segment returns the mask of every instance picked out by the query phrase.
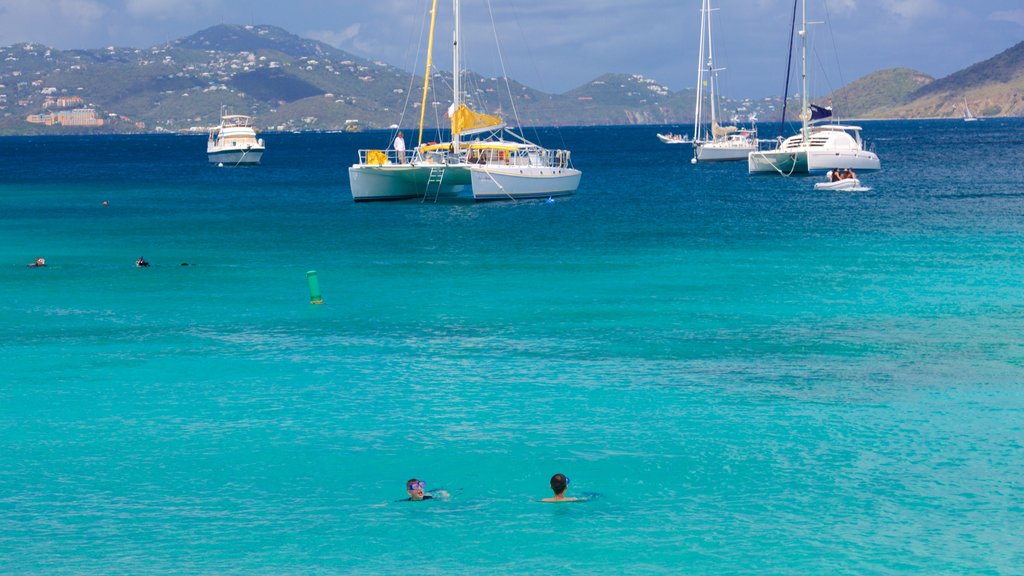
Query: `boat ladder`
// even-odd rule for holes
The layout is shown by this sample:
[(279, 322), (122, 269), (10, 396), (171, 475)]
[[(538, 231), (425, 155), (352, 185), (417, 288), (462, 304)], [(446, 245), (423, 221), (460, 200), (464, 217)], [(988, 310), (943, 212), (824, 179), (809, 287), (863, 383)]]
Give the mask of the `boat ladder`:
[(422, 201), (426, 201), (431, 196), (431, 186), (437, 184), (433, 195), (433, 202), (436, 202), (439, 196), (445, 171), (444, 166), (439, 166), (435, 167), (431, 167)]

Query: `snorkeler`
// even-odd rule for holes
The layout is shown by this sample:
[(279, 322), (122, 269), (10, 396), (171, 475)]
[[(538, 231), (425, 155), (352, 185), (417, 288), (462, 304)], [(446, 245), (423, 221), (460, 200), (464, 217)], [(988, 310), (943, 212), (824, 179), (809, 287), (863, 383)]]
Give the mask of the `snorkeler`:
[(413, 478), (406, 482), (406, 490), (410, 497), (397, 501), (417, 501), (437, 499), (447, 499), (449, 495), (448, 492), (442, 489), (434, 489), (429, 491), (425, 491), (425, 483), (421, 480)]
[(550, 480), (550, 487), (554, 493), (554, 497), (545, 498), (540, 501), (552, 503), (559, 502), (571, 502), (584, 501), (586, 500), (573, 497), (568, 497), (564, 496), (569, 484), (569, 478), (559, 473), (552, 476)]

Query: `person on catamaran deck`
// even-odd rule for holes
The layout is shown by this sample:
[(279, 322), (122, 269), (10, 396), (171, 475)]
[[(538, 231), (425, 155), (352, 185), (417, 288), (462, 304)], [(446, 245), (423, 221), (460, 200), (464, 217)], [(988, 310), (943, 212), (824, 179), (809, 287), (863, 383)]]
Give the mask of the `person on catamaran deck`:
[(447, 499), (449, 495), (448, 492), (442, 489), (433, 489), (429, 491), (425, 491), (425, 482), (412, 477), (406, 483), (406, 489), (409, 497), (404, 499), (398, 500), (398, 502), (431, 500), (436, 499)]
[(554, 494), (552, 497), (542, 499), (541, 502), (551, 503), (566, 502), (581, 502), (586, 500), (584, 499), (564, 496), (569, 484), (569, 478), (563, 474), (557, 473), (550, 478), (550, 486)]
[(403, 164), (405, 163), (405, 157), (406, 147), (402, 131), (399, 131), (396, 136), (394, 142), (394, 146), (398, 163)]

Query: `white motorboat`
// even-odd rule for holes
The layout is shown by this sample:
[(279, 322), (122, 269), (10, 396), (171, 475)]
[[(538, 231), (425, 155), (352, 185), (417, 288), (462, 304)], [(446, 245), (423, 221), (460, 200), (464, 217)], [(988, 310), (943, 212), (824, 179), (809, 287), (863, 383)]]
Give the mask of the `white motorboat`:
[(581, 177), (581, 172), (570, 167), (570, 152), (548, 150), (528, 142), (484, 142), (468, 144), (473, 198), (479, 200), (526, 198), (542, 198), (572, 194), (578, 187)]
[(710, 0), (703, 0), (701, 11), (701, 25), (698, 63), (697, 94), (695, 106), (695, 123), (693, 139), (694, 156), (691, 163), (711, 161), (733, 161), (746, 159), (749, 152), (757, 149), (756, 127), (742, 129), (736, 126), (721, 126), (718, 119), (719, 113), (718, 72), (722, 69), (714, 68), (712, 34), (712, 12)]
[(691, 143), (690, 137), (683, 135), (671, 133), (665, 134), (657, 133), (656, 135), (661, 142), (667, 144), (687, 144)]
[(755, 150), (748, 154), (748, 171), (752, 174), (781, 174), (785, 176), (802, 173), (822, 173), (836, 168), (843, 169), (848, 168), (858, 171), (872, 171), (880, 169), (880, 160), (873, 151), (866, 149), (860, 135), (861, 127), (838, 124), (818, 125), (813, 124), (832, 116), (832, 108), (812, 105), (808, 102), (807, 51), (807, 1), (803, 0), (802, 28), (798, 33), (801, 40), (802, 66), (801, 112), (800, 116), (802, 124), (800, 132), (780, 142), (776, 148), (768, 150)]
[(256, 132), (252, 125), (252, 117), (243, 115), (226, 115), (222, 114), (219, 125), (210, 129), (209, 133), (207, 151), (209, 162), (226, 165), (246, 165), (259, 164), (266, 148), (263, 139), (257, 138)]
[[(436, 199), (445, 196), (459, 196), (468, 190), (474, 200), (534, 198), (574, 194), (578, 187), (582, 172), (571, 166), (569, 151), (546, 149), (507, 129), (502, 117), (473, 111), (463, 101), (461, 78), (464, 72), (461, 66), (461, 17), (460, 0), (453, 0), (454, 30), (452, 49), (453, 59), (453, 102), (447, 111), (451, 122), (451, 142), (423, 143), (423, 127), (431, 74), (432, 46), (437, 0), (433, 0), (420, 118), (418, 143), (407, 164), (397, 150), (360, 150), (358, 163), (349, 168), (350, 189), (354, 201), (386, 200), (410, 198)], [(506, 133), (515, 140), (505, 140)]]

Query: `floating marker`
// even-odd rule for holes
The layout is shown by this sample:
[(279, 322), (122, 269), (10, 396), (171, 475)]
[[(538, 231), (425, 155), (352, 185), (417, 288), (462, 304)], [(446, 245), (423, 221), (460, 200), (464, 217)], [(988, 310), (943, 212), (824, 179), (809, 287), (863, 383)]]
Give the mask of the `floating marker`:
[(310, 294), (310, 304), (322, 304), (323, 302), (316, 271), (313, 270), (306, 273)]

